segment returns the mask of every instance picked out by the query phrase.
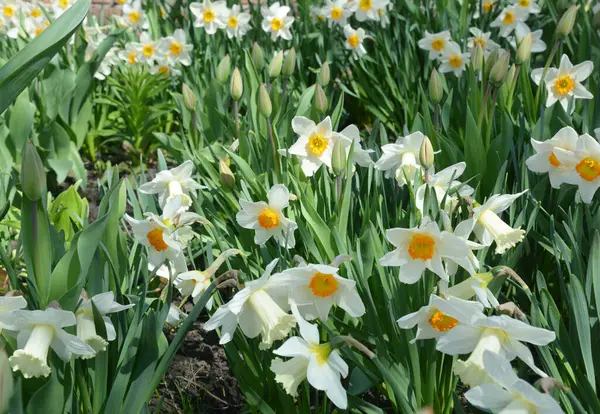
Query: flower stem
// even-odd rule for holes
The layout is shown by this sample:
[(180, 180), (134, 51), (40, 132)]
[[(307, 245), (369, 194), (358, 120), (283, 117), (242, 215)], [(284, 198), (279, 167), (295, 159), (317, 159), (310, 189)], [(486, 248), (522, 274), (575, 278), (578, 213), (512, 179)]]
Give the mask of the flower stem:
[(278, 155), (277, 149), (273, 133), (273, 131), (271, 121), (269, 116), (266, 120), (267, 122), (267, 129), (270, 142), (272, 148), (273, 156), (276, 172), (279, 173), (280, 169)]
[(238, 101), (234, 101), (234, 113), (235, 125), (236, 135), (236, 139), (239, 139), (240, 132), (239, 119), (239, 105)]
[(545, 79), (550, 66), (555, 55), (561, 42), (560, 38), (555, 43), (547, 60), (543, 71), (542, 76), (539, 82), (535, 100), (535, 107), (539, 106), (538, 105), (541, 93)]

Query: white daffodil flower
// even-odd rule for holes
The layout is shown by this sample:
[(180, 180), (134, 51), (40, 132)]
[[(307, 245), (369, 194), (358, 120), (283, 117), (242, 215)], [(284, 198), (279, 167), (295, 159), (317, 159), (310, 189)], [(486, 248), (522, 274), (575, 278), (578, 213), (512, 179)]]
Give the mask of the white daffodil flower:
[[(76, 311), (77, 337), (87, 344), (94, 350), (94, 354), (86, 355), (81, 358), (87, 359), (94, 357), (96, 353), (106, 350), (109, 341), (116, 339), (116, 331), (110, 318), (105, 315), (122, 311), (133, 307), (135, 304), (122, 305), (115, 301), (113, 292), (105, 292), (94, 296), (90, 299), (82, 298), (81, 307)], [(92, 302), (102, 317), (104, 322), (107, 335), (107, 340), (98, 335), (95, 327)]]
[(55, 0), (52, 4), (51, 6), (54, 17), (55, 18), (57, 18), (65, 12), (74, 4), (74, 0)]
[(51, 347), (63, 361), (70, 361), (73, 354), (80, 356), (94, 355), (94, 350), (88, 345), (76, 336), (70, 334), (62, 329), (76, 324), (76, 317), (72, 312), (50, 308), (43, 311), (39, 310), (30, 311), (24, 310), (16, 311), (14, 325), (17, 336), (17, 349), (9, 359), (13, 371), (20, 371), (25, 378), (46, 377), (50, 374), (51, 370), (47, 362), (48, 351)]
[(379, 21), (380, 17), (378, 11), (379, 10), (385, 8), (389, 4), (389, 0), (353, 0), (356, 4), (352, 7), (355, 11), (355, 18), (360, 22), (368, 20), (372, 20)]
[[(454, 234), (457, 237), (465, 241), (469, 249), (469, 253), (467, 257), (461, 258), (456, 258), (453, 260), (445, 260), (444, 262), (447, 274), (454, 277), (458, 270), (458, 264), (466, 270), (471, 276), (475, 276), (475, 271), (479, 269), (480, 264), (473, 251), (484, 249), (486, 246), (470, 240), (469, 239), (474, 227), (475, 223), (473, 219), (468, 219), (459, 223), (453, 230), (450, 223), (450, 219), (447, 212), (441, 209), (440, 213), (442, 217), (444, 225), (444, 230)], [(464, 299), (468, 299), (462, 296), (453, 295)]]
[[(175, 280), (174, 285), (180, 292), (182, 296), (191, 296), (194, 303), (195, 303), (211, 284), (211, 278), (216, 272), (221, 265), (228, 258), (234, 255), (242, 254), (241, 250), (233, 249), (229, 249), (221, 253), (206, 270), (202, 271), (197, 270), (180, 273)], [(213, 297), (211, 297), (205, 306), (208, 310), (212, 309), (213, 303)]]
[(532, 14), (536, 14), (540, 13), (541, 9), (539, 5), (537, 3), (536, 5), (536, 0), (512, 0), (512, 2), (513, 6), (527, 13)]
[(226, 21), (223, 20), (226, 13), (226, 3), (223, 1), (212, 2), (208, 0), (205, 0), (201, 3), (191, 3), (189, 7), (194, 17), (194, 27), (199, 28), (204, 28), (205, 32), (210, 35), (214, 35), (218, 29), (222, 29), (226, 27)]
[(339, 135), (333, 133), (331, 120), (329, 116), (318, 124), (307, 118), (299, 116), (295, 116), (292, 121), (292, 128), (299, 137), (297, 141), (287, 150), (288, 154), (296, 155), (300, 161), (302, 170), (306, 177), (312, 176), (323, 164), (331, 168), (332, 153), (336, 140), (339, 139)]
[(227, 23), (226, 28), (226, 32), (229, 39), (236, 38), (241, 39), (250, 29), (251, 16), (249, 13), (242, 11), (240, 5), (235, 4), (228, 11), (224, 19)]
[(418, 131), (404, 137), (398, 137), (395, 143), (382, 146), (382, 156), (375, 164), (375, 168), (385, 172), (385, 177), (388, 178), (396, 177), (399, 185), (402, 186), (406, 183), (406, 177), (411, 181), (417, 172), (423, 171), (419, 163), (419, 152), (425, 136)]
[(148, 26), (142, 6), (141, 1), (135, 1), (131, 3), (124, 4), (122, 10), (122, 15), (118, 16), (117, 20), (120, 26), (124, 27), (141, 28), (143, 29), (148, 27)]
[(554, 152), (559, 162), (570, 167), (569, 175), (564, 181), (568, 183), (577, 185), (583, 202), (588, 204), (591, 203), (595, 193), (600, 185), (600, 144), (591, 135), (583, 134), (577, 141), (576, 147), (574, 151), (569, 151), (559, 148), (555, 148)]
[(296, 336), (290, 338), (280, 347), (273, 351), (274, 354), (285, 357), (292, 357), (290, 361), (282, 362), (277, 360), (271, 365), (271, 369), (276, 375), (276, 381), (284, 385), (284, 389), (291, 395), (297, 395), (297, 387), (305, 377), (311, 386), (318, 390), (323, 391), (336, 407), (343, 410), (347, 408), (347, 395), (339, 377), (346, 378), (349, 370), (348, 366), (335, 349), (328, 343), (320, 343), (319, 331), (317, 326), (309, 323), (303, 319), (293, 304), (292, 311), (297, 321), (301, 337)]
[(444, 169), (430, 176), (428, 184), (424, 183), (415, 192), (416, 206), (423, 213), (424, 202), (427, 186), (431, 188), (437, 200), (439, 206), (445, 198), (445, 210), (449, 213), (455, 210), (459, 203), (459, 198), (469, 196), (474, 193), (474, 189), (468, 185), (464, 184), (457, 180), (463, 173), (466, 168), (466, 162), (461, 162)]
[(579, 136), (573, 128), (569, 127), (564, 127), (555, 134), (550, 140), (544, 141), (537, 141), (532, 138), (531, 143), (537, 153), (526, 160), (526, 164), (529, 170), (536, 173), (548, 173), (550, 182), (553, 188), (559, 188), (561, 184), (572, 180), (571, 172), (576, 164), (561, 163), (554, 152), (557, 148), (563, 150), (569, 154), (573, 154), (577, 147)]
[(285, 40), (292, 40), (292, 35), (290, 29), (294, 21), (294, 17), (288, 15), (291, 10), (288, 6), (281, 6), (279, 2), (276, 2), (268, 7), (263, 6), (261, 9), (261, 14), (263, 17), (262, 28), (266, 33), (270, 33), (273, 41), (280, 37)]
[(151, 67), (153, 67), (159, 55), (158, 48), (158, 42), (152, 40), (147, 32), (143, 32), (140, 37), (140, 42), (135, 44), (138, 50), (137, 58), (138, 62), (146, 64)]
[(14, 324), (16, 319), (15, 316), (15, 312), (19, 310), (27, 308), (27, 303), (26, 299), (22, 296), (0, 296), (0, 333), (4, 330), (12, 331), (16, 330)]
[[(160, 56), (156, 58), (154, 65), (150, 69), (151, 73), (155, 74), (159, 74), (166, 78), (174, 76), (178, 76), (181, 75), (181, 71), (176, 68), (173, 63), (169, 61), (167, 56), (165, 54), (165, 58)], [(177, 214), (177, 212), (185, 211), (182, 209), (176, 211), (176, 213), (169, 212), (169, 214)]]
[(336, 25), (343, 27), (346, 25), (347, 21), (353, 12), (350, 8), (350, 3), (346, 0), (327, 0), (325, 5), (322, 9), (322, 14), (327, 19), (329, 27)]
[(459, 320), (453, 317), (449, 316), (435, 305), (443, 302), (444, 306), (452, 308), (454, 311), (463, 315), (462, 320), (468, 320), (471, 315), (479, 315), (483, 310), (483, 306), (477, 302), (469, 301), (450, 296), (445, 299), (431, 293), (428, 305), (421, 307), (418, 311), (406, 315), (396, 321), (401, 329), (412, 329), (416, 324), (417, 328), (416, 336), (409, 343), (413, 343), (419, 340), (438, 338), (444, 335), (459, 324)]
[(465, 259), (469, 254), (469, 247), (464, 240), (446, 231), (440, 231), (437, 223), (430, 221), (428, 217), (424, 217), (419, 227), (407, 229), (401, 228), (394, 228), (386, 231), (386, 238), (396, 248), (378, 260), (382, 266), (400, 266), (400, 281), (409, 284), (414, 284), (420, 279), (424, 270), (429, 269), (443, 280), (448, 281), (449, 277), (442, 263), (442, 259), (449, 261), (454, 261), (461, 266), (465, 265)]
[(283, 209), (288, 208), (290, 195), (288, 189), (283, 184), (277, 184), (270, 189), (267, 195), (268, 203), (263, 201), (257, 202), (248, 201), (241, 199), (239, 200), (241, 209), (236, 216), (236, 220), (241, 227), (255, 230), (254, 242), (259, 245), (262, 245), (272, 237), (283, 247), (288, 248), (293, 248), (295, 244), (294, 232), (297, 228), (297, 224), (283, 215)]
[(176, 29), (173, 34), (173, 35), (162, 38), (158, 44), (158, 50), (161, 55), (164, 56), (168, 63), (173, 64), (180, 64), (188, 67), (191, 63), (191, 58), (190, 53), (193, 49), (193, 45), (187, 43), (187, 38), (185, 32), (181, 29)]
[(499, 304), (498, 300), (492, 292), (487, 287), (494, 277), (491, 273), (487, 272), (488, 273), (475, 273), (463, 281), (451, 287), (449, 287), (447, 291), (448, 295), (454, 296), (458, 298), (469, 300), (475, 296), (484, 307), (489, 308), (496, 308)]
[(180, 321), (182, 316), (186, 315), (179, 309), (177, 305), (173, 304), (171, 304), (165, 323), (172, 326), (177, 325)]
[(192, 203), (191, 195), (196, 196), (196, 191), (208, 188), (197, 183), (192, 177), (194, 165), (189, 159), (179, 166), (169, 170), (164, 170), (159, 172), (152, 181), (142, 184), (139, 188), (140, 192), (146, 194), (158, 194), (159, 198), (159, 203), (163, 211), (164, 217), (172, 217), (184, 211), (188, 210)]
[(479, 45), (484, 53), (484, 57), (487, 57), (494, 50), (500, 47), (497, 43), (490, 39), (491, 32), (485, 32), (475, 27), (471, 27), (469, 30), (473, 36), (468, 38), (467, 46), (470, 53), (472, 54), (477, 45)]
[(487, 246), (491, 245), (495, 240), (496, 246), (495, 252), (502, 255), (506, 250), (515, 246), (524, 239), (525, 231), (519, 228), (515, 230), (511, 227), (500, 218), (499, 214), (509, 208), (513, 201), (528, 191), (527, 190), (511, 195), (501, 195), (497, 194), (492, 196), (482, 205), (478, 206), (473, 209), (473, 214), (474, 226), (473, 231), (480, 242)]
[(8, 37), (14, 39), (18, 38), (19, 28), (19, 12), (20, 8), (17, 4), (11, 1), (7, 1), (2, 3), (2, 12), (0, 15), (0, 30), (5, 31)]
[(437, 33), (432, 34), (425, 30), (425, 36), (418, 41), (418, 46), (422, 49), (428, 51), (429, 55), (429, 60), (434, 60), (442, 56), (451, 41), (451, 35), (449, 31), (444, 31)]
[(135, 65), (138, 64), (140, 51), (136, 43), (128, 43), (123, 50), (118, 51), (118, 58), (123, 61), (131, 65)]
[(112, 47), (107, 53), (101, 63), (97, 70), (94, 74), (94, 78), (100, 80), (105, 80), (112, 72), (112, 67), (118, 65), (120, 60), (118, 54), (120, 49), (116, 47)]
[(480, 4), (481, 6), (477, 5), (474, 12), (473, 17), (474, 19), (478, 19), (480, 16), (480, 7), (484, 15), (490, 13), (494, 8), (496, 1), (497, 0), (481, 0)]
[(301, 315), (308, 320), (319, 318), (323, 321), (327, 321), (330, 310), (334, 304), (342, 308), (352, 317), (361, 317), (365, 312), (365, 307), (356, 289), (356, 282), (339, 276), (337, 266), (316, 264), (302, 264), (295, 268), (291, 268), (273, 276), (268, 284), (275, 295), (289, 298), (289, 302), (296, 302)]
[(366, 34), (363, 28), (353, 29), (348, 23), (344, 27), (344, 35), (346, 40), (344, 44), (346, 49), (351, 50), (354, 59), (358, 59), (365, 55), (367, 52), (363, 44), (366, 37)]
[(529, 16), (528, 12), (522, 8), (511, 6), (503, 9), (501, 13), (497, 17), (490, 25), (492, 27), (498, 27), (500, 31), (499, 33), (501, 37), (507, 37), (514, 31), (516, 27), (519, 22), (525, 22)]
[(493, 382), (482, 384), (467, 391), (464, 396), (470, 403), (479, 408), (494, 413), (529, 414), (543, 413), (548, 414), (562, 414), (563, 412), (556, 400), (550, 395), (539, 392), (536, 388), (518, 377), (513, 370), (509, 361), (505, 358), (492, 352), (485, 351), (482, 358), (485, 370)]
[(437, 350), (450, 355), (455, 355), (471, 353), (466, 361), (457, 360), (454, 364), (454, 372), (461, 377), (462, 382), (470, 386), (476, 386), (490, 381), (483, 366), (482, 356), (485, 350), (502, 355), (512, 361), (516, 356), (523, 361), (537, 374), (543, 377), (548, 376), (536, 366), (532, 354), (528, 347), (521, 342), (525, 342), (540, 346), (545, 345), (555, 340), (556, 336), (554, 332), (541, 328), (534, 327), (505, 315), (486, 317), (482, 312), (476, 315), (472, 314), (467, 318), (453, 309), (442, 306), (445, 304), (435, 304), (438, 308), (448, 315), (458, 320), (461, 324), (437, 340)]
[(362, 167), (369, 167), (375, 165), (370, 156), (373, 150), (365, 150), (362, 148), (360, 132), (357, 126), (352, 124), (347, 127), (339, 133), (333, 133), (340, 136), (344, 145), (346, 154), (346, 159), (350, 158), (350, 152), (352, 148), (352, 144), (354, 144), (352, 158), (352, 163), (360, 165)]
[(236, 294), (227, 304), (220, 306), (203, 327), (208, 331), (221, 327), (221, 335), (220, 344), (225, 344), (231, 341), (235, 330), (238, 325), (247, 337), (254, 338), (261, 335), (260, 349), (269, 349), (275, 341), (285, 338), (296, 324), (294, 316), (286, 313), (269, 293), (267, 283), (271, 274), (277, 263), (275, 258), (267, 267), (260, 279), (252, 281), (246, 283), (244, 288)]
[(518, 46), (522, 40), (526, 35), (530, 33), (532, 34), (533, 42), (531, 48), (531, 53), (540, 53), (546, 50), (547, 46), (545, 42), (542, 39), (543, 34), (543, 30), (537, 30), (531, 33), (531, 30), (527, 24), (523, 22), (519, 22), (515, 29), (515, 36), (511, 36), (507, 38), (510, 44), (513, 49), (517, 50)]
[(449, 42), (440, 59), (441, 64), (438, 70), (442, 73), (452, 72), (455, 76), (460, 77), (464, 71), (466, 67), (467, 62), (469, 61), (470, 55), (468, 52), (464, 53), (460, 50), (460, 46), (455, 42)]
[[(592, 99), (593, 95), (581, 83), (591, 75), (593, 68), (593, 63), (589, 60), (573, 66), (567, 55), (563, 55), (561, 59), (559, 68), (549, 68), (544, 81), (548, 95), (546, 105), (548, 107), (552, 106), (558, 101), (566, 112), (571, 99)], [(533, 70), (531, 74), (532, 80), (538, 85), (540, 84), (544, 69), (540, 68)]]
[(393, 3), (389, 3), (386, 7), (379, 8), (377, 11), (379, 16), (379, 19), (381, 27), (385, 29), (389, 26), (390, 22), (389, 13), (393, 8)]

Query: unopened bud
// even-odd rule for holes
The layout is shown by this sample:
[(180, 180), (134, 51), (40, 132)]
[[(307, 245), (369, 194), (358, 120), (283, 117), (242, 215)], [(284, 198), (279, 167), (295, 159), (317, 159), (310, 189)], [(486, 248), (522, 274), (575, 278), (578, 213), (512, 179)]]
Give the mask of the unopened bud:
[(434, 164), (434, 151), (430, 139), (426, 136), (425, 136), (420, 148), (419, 157), (420, 164), (427, 169), (430, 169)]
[(501, 55), (495, 63), (490, 72), (489, 80), (494, 86), (499, 87), (503, 83), (508, 71), (509, 65), (510, 56), (510, 52), (506, 51)]
[(190, 87), (185, 83), (183, 83), (182, 88), (182, 92), (184, 103), (187, 109), (191, 111), (195, 111), (196, 109), (197, 99), (194, 93)]
[(471, 56), (471, 63), (472, 67), (475, 72), (479, 72), (483, 66), (484, 57), (483, 50), (480, 44), (478, 43), (475, 48), (474, 47), (473, 53)]
[(30, 140), (25, 144), (25, 148), (23, 153), (21, 173), (21, 182), (22, 190), (29, 200), (36, 201), (45, 196), (47, 189), (45, 169), (39, 156), (31, 140)]
[(269, 65), (268, 68), (269, 77), (272, 79), (277, 78), (280, 74), (282, 69), (283, 61), (283, 51), (279, 51), (272, 60)]
[(8, 408), (9, 402), (13, 394), (14, 390), (14, 384), (12, 375), (12, 371), (9, 363), (7, 355), (3, 347), (0, 351), (0, 413), (4, 413)]
[(558, 23), (556, 27), (556, 36), (560, 39), (567, 37), (571, 32), (574, 26), (575, 21), (577, 13), (579, 6), (574, 4), (565, 12)]
[(264, 65), (264, 54), (262, 49), (255, 41), (252, 51), (252, 59), (255, 67), (258, 72), (259, 72), (263, 69)]
[(236, 67), (233, 72), (230, 82), (230, 96), (234, 101), (238, 101), (241, 97), (243, 93), (243, 83), (241, 75), (239, 69)]
[(500, 54), (500, 50), (499, 48), (495, 48), (485, 60), (485, 69), (486, 77), (489, 77), (491, 70), (495, 64), (498, 59)]
[(431, 102), (435, 105), (439, 104), (443, 97), (443, 88), (441, 80), (439, 75), (435, 67), (432, 71), (429, 81), (428, 86), (429, 95)]
[(264, 84), (261, 84), (258, 95), (258, 104), (260, 113), (266, 118), (270, 117), (272, 110), (272, 105), (270, 97), (268, 92)]
[(529, 32), (522, 38), (517, 49), (516, 60), (517, 65), (520, 65), (526, 62), (530, 58), (533, 41), (533, 36), (531, 32)]
[(292, 47), (293, 48), (289, 49), (287, 54), (284, 59), (282, 72), (283, 76), (287, 78), (292, 76), (295, 70), (296, 62), (296, 52), (294, 48)]
[(344, 144), (342, 139), (338, 139), (335, 144), (332, 151), (332, 167), (333, 171), (336, 176), (340, 176), (344, 173), (346, 165), (346, 154)]
[(220, 159), (219, 164), (220, 181), (223, 186), (229, 189), (233, 189), (235, 182), (235, 177), (231, 170), (226, 161)]
[(320, 83), (322, 87), (326, 87), (329, 84), (330, 80), (330, 68), (327, 60), (322, 64), (319, 75)]
[(315, 84), (315, 90), (313, 100), (313, 105), (316, 110), (320, 113), (325, 113), (328, 109), (328, 100), (320, 84)]
[(221, 83), (226, 83), (229, 77), (229, 76), (231, 69), (231, 60), (229, 54), (226, 54), (220, 62), (217, 68), (216, 72), (216, 76), (217, 80)]

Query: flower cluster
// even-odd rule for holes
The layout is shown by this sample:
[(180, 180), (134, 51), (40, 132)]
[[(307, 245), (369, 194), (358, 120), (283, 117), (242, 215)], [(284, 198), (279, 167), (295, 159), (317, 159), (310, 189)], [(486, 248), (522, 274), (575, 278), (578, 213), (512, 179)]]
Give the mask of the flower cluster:
[(31, 39), (39, 35), (50, 23), (44, 12), (48, 12), (53, 18), (57, 18), (63, 13), (73, 4), (73, 0), (56, 0), (50, 3), (44, 3), (43, 6), (36, 3), (19, 0), (4, 0), (0, 2), (0, 34), (4, 34), (10, 38), (16, 39), (20, 36), (24, 38)]

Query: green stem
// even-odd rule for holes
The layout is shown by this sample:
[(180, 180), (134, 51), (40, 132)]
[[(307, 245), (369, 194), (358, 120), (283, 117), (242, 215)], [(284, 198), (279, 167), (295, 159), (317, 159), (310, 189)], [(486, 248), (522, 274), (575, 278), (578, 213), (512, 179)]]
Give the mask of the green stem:
[(280, 172), (280, 168), (277, 147), (275, 142), (271, 121), (269, 116), (266, 120), (267, 122), (267, 130), (271, 146), (272, 147), (273, 157), (274, 162), (276, 171), (278, 173)]
[(80, 375), (76, 375), (79, 388), (84, 408), (84, 412), (88, 413), (92, 413), (92, 408), (89, 394), (83, 373), (81, 371)]
[(535, 106), (537, 109), (541, 93), (546, 76), (555, 54), (561, 42), (560, 38), (555, 43), (547, 60), (543, 71), (542, 76), (539, 82), (535, 100)]

